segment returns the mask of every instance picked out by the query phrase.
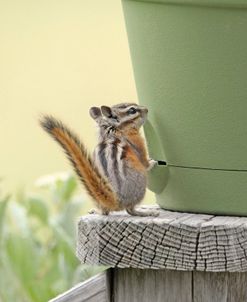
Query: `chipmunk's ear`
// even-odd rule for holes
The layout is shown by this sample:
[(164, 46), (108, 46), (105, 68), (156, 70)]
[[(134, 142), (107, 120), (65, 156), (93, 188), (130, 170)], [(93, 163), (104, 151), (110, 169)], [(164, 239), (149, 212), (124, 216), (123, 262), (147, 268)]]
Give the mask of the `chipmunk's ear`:
[(95, 120), (102, 116), (101, 111), (99, 107), (91, 107), (89, 111), (91, 117)]
[(106, 106), (101, 106), (101, 111), (103, 115), (109, 118), (112, 117), (112, 109), (110, 107)]

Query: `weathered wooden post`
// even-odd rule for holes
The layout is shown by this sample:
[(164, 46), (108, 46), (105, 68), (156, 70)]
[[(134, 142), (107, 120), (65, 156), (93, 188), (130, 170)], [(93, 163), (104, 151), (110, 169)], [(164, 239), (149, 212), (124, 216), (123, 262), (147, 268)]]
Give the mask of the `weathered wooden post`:
[(175, 212), (160, 210), (160, 216), (156, 218), (150, 217), (145, 218), (130, 216), (124, 212), (112, 214), (108, 216), (94, 215), (88, 215), (81, 218), (78, 225), (78, 237), (77, 254), (82, 263), (108, 266), (113, 267), (107, 270), (107, 277), (102, 275), (105, 286), (99, 288), (100, 296), (96, 293), (85, 299), (82, 292), (80, 299), (71, 301), (94, 301), (121, 302), (139, 301), (148, 302), (152, 301), (187, 302), (242, 302), (247, 301), (247, 217), (229, 217)]

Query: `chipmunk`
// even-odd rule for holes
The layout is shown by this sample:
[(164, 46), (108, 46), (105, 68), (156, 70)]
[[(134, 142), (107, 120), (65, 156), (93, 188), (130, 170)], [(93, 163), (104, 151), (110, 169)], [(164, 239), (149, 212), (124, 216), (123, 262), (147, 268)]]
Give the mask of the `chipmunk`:
[(89, 194), (96, 203), (102, 214), (107, 215), (111, 211), (117, 211), (125, 209), (130, 215), (141, 216), (157, 216), (159, 212), (149, 211), (138, 211), (134, 207), (141, 202), (145, 194), (147, 183), (147, 171), (153, 168), (157, 164), (156, 160), (148, 159), (144, 141), (139, 132), (140, 128), (145, 122), (147, 117), (148, 109), (142, 106), (132, 103), (122, 103), (111, 107), (105, 106), (90, 108), (90, 115), (97, 122), (99, 129), (99, 141), (93, 153), (93, 158), (90, 156), (84, 145), (72, 131), (60, 121), (51, 116), (44, 116), (40, 121), (42, 128), (52, 136), (61, 146), (64, 150), (74, 169), (87, 190)]

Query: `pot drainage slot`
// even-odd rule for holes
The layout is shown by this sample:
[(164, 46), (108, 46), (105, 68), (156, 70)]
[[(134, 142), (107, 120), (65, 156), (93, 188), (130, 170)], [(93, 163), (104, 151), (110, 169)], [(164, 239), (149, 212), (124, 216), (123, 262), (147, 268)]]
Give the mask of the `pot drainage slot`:
[(220, 171), (237, 172), (247, 172), (247, 170), (243, 169), (225, 169), (217, 168), (207, 167), (191, 166), (176, 165), (167, 163), (166, 161), (158, 160), (158, 165), (160, 166), (164, 165), (164, 166), (180, 168), (185, 169), (190, 169), (207, 170)]

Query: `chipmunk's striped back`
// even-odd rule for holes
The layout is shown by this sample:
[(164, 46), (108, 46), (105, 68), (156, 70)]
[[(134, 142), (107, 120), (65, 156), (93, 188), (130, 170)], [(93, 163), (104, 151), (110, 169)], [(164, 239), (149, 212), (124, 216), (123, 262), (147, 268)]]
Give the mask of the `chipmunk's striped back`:
[[(122, 206), (125, 207), (131, 203), (135, 204), (141, 201), (145, 195), (146, 187), (146, 171), (148, 164), (146, 151), (144, 142), (139, 133), (139, 124), (141, 118), (141, 124), (143, 119), (142, 114), (142, 107), (135, 104), (119, 104), (110, 108), (108, 108), (103, 119), (104, 127), (98, 122), (100, 126), (100, 142), (94, 152), (95, 163), (111, 184)], [(136, 127), (132, 126), (137, 123)], [(145, 108), (144, 113), (147, 112)]]
[(112, 185), (113, 189), (116, 194), (121, 205), (121, 207), (126, 207), (130, 203), (136, 203), (140, 202), (143, 198), (145, 194), (146, 186), (146, 171), (145, 167), (139, 160), (138, 156), (131, 148), (128, 143), (118, 139), (111, 139), (107, 143), (103, 142), (97, 146), (94, 153), (94, 157), (96, 165), (109, 181)]

